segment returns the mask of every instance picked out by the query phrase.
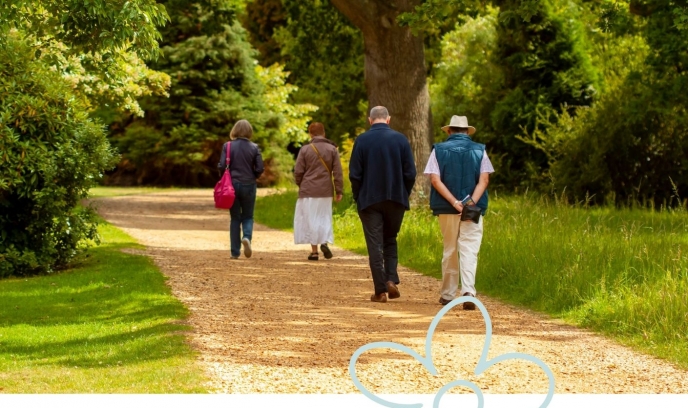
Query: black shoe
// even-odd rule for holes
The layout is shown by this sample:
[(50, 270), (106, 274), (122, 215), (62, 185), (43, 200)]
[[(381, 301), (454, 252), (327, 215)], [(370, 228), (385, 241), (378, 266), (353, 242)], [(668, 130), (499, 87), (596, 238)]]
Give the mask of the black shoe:
[[(475, 310), (476, 308), (475, 304), (471, 302), (466, 302), (464, 303), (463, 304), (463, 310)], [(470, 293), (467, 292), (462, 295), (463, 296), (476, 297)]]
[(320, 250), (323, 252), (325, 259), (330, 259), (334, 256), (333, 255), (327, 244), (321, 244), (320, 246)]
[(318, 261), (319, 260), (319, 256), (318, 253), (312, 253), (308, 256), (308, 260), (314, 261)]
[(451, 301), (452, 300), (447, 300), (442, 297), (440, 297), (439, 302), (442, 305), (446, 305), (450, 303)]

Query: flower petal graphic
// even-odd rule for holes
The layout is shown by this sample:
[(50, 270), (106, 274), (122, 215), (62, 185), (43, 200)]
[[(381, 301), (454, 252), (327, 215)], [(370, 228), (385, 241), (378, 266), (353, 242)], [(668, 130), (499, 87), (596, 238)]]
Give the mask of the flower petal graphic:
[[(443, 316), (454, 307), (465, 302), (471, 302), (477, 305), (485, 321), (486, 333), (485, 341), (482, 353), (474, 371), (475, 375), (479, 375), (494, 365), (507, 360), (518, 359), (529, 361), (539, 366), (549, 378), (549, 387), (547, 395), (540, 408), (547, 408), (554, 394), (555, 384), (553, 372), (543, 361), (531, 355), (523, 353), (505, 353), (488, 361), (487, 357), (492, 337), (492, 326), (489, 314), (481, 301), (473, 297), (462, 296), (454, 300), (442, 308), (433, 319), (427, 332), (425, 344), (425, 357), (410, 348), (394, 342), (377, 342), (366, 344), (355, 351), (350, 360), (349, 373), (355, 386), (367, 397), (381, 405), (393, 408), (421, 408), (423, 403), (409, 404), (394, 403), (383, 399), (372, 393), (363, 386), (357, 376), (355, 366), (360, 355), (369, 350), (383, 348), (394, 349), (408, 354), (424, 365), (430, 374), (437, 375), (437, 371), (432, 360), (432, 339), (436, 328)], [(484, 400), (482, 392), (478, 386), (471, 382), (463, 380), (456, 380), (442, 387), (435, 396), (433, 407), (438, 408), (442, 396), (452, 388), (459, 386), (465, 386), (476, 392), (479, 402), (479, 408), (483, 407)]]
[(483, 408), (484, 404), (484, 397), (481, 389), (475, 384), (469, 381), (463, 380), (456, 380), (447, 384), (440, 389), (436, 395), (433, 402), (433, 408), (439, 408), (439, 404), (441, 399), (447, 391), (455, 387), (461, 386), (471, 388), (476, 394), (478, 398), (478, 408)]

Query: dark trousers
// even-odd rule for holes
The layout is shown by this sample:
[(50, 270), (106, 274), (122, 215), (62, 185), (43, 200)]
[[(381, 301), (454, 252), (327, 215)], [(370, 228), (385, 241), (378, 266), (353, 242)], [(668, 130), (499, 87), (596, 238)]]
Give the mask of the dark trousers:
[(246, 184), (234, 181), (233, 185), (235, 189), (236, 196), (235, 201), (230, 210), (230, 247), (232, 256), (239, 256), (241, 248), (241, 234), (243, 229), (243, 237), (251, 241), (254, 221), (253, 217), (256, 198), (256, 183)]
[(375, 288), (375, 295), (387, 292), (386, 282), (391, 281), (398, 285), (399, 281), (397, 270), (398, 259), (397, 244), (397, 236), (403, 220), (405, 209), (404, 205), (391, 201), (384, 201), (370, 206), (360, 211), (359, 216), (362, 223), (369, 256), (369, 263)]

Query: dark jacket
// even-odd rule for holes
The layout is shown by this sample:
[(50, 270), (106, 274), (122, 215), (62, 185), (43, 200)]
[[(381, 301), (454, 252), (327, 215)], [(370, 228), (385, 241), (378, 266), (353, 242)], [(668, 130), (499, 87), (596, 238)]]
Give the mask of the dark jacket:
[[(257, 145), (247, 139), (239, 138), (231, 141), (230, 154), (230, 172), (233, 182), (238, 182), (246, 184), (255, 183), (257, 178), (264, 172), (264, 166), (261, 153)], [(220, 174), (224, 173), (226, 156), (227, 142), (223, 146), (218, 168)]]
[(355, 141), (349, 167), (349, 177), (351, 182), (353, 195), (359, 211), (377, 203), (389, 200), (402, 204), (409, 210), (409, 196), (416, 180), (416, 169), (410, 145), (407, 138), (402, 134), (393, 130), (386, 124), (373, 124), (368, 131), (360, 135)]
[[(435, 153), (440, 170), (440, 178), (443, 183), (457, 200), (462, 200), (468, 195), (472, 194), (479, 181), (481, 164), (485, 149), (485, 145), (474, 142), (467, 134), (453, 134), (444, 142), (434, 145)], [(445, 214), (458, 214), (457, 210), (433, 188), (431, 189), (430, 206), (434, 215)], [(488, 194), (487, 189), (476, 204), (481, 210), (483, 216), (488, 207)]]
[[(343, 192), (343, 179), (341, 163), (337, 147), (335, 143), (323, 137), (314, 137), (310, 143), (305, 145), (300, 149), (294, 171), (295, 182), (299, 187), (299, 198), (316, 197), (334, 197), (332, 177), (334, 177), (334, 181), (336, 194), (341, 195)], [(329, 172), (325, 167), (312, 146), (315, 146), (323, 160), (329, 169)]]

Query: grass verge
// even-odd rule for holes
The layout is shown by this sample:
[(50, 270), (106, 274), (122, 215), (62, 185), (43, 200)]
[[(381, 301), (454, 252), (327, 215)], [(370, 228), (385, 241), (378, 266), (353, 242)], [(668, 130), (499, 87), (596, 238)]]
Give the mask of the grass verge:
[(181, 321), (188, 315), (187, 309), (171, 294), (164, 277), (148, 257), (124, 252), (143, 248), (130, 237), (104, 221), (99, 228), (103, 244), (89, 250), (72, 269), (55, 274), (26, 278), (11, 278), (0, 281), (0, 392), (13, 393), (207, 393), (203, 385), (207, 380), (196, 362), (194, 353), (186, 342), (184, 333), (190, 328)]
[[(688, 368), (688, 234), (688, 214), (684, 211), (652, 211), (643, 209), (581, 208), (543, 197), (529, 196), (491, 197), (490, 210), (484, 221), (484, 235), (477, 276), (477, 287), (480, 292), (564, 319), (574, 324), (601, 332), (621, 342), (653, 355), (664, 358), (684, 368)], [(398, 239), (400, 263), (429, 276), (441, 277), (442, 240), (437, 221), (425, 207), (407, 213)], [(335, 240), (337, 245), (360, 254), (367, 253), (359, 219), (350, 198), (335, 208), (334, 217)], [(259, 198), (256, 210), (256, 221), (275, 228), (291, 229), (296, 198), (295, 191), (284, 194)]]

